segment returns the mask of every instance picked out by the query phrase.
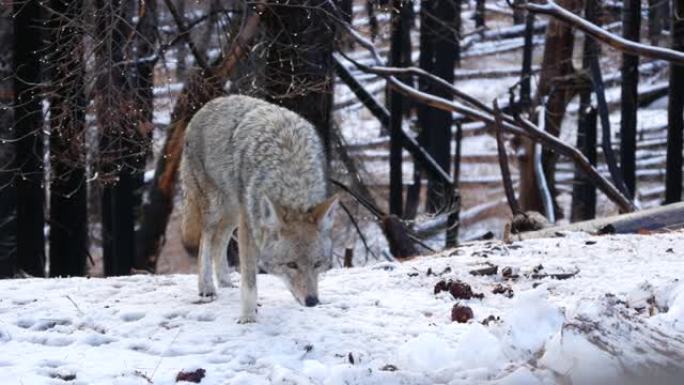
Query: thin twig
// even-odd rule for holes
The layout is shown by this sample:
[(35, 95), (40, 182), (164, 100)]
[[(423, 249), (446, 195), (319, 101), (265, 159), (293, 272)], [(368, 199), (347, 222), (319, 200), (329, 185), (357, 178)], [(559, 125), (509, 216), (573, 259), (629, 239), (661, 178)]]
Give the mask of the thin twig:
[(340, 206), (345, 212), (349, 218), (352, 224), (355, 228), (367, 252), (371, 254), (376, 261), (378, 258), (369, 246), (367, 241), (356, 220), (351, 213), (348, 208), (344, 204), (340, 202)]

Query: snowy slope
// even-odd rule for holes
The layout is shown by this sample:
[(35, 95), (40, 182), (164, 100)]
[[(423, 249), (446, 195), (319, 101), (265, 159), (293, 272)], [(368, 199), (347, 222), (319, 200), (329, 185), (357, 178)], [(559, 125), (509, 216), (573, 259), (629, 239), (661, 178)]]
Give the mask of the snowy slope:
[[(259, 323), (245, 325), (235, 324), (239, 303), (239, 289), (221, 289), (219, 298), (211, 303), (198, 303), (194, 276), (134, 276), (106, 279), (41, 279), (0, 281), (0, 384), (174, 384), (179, 371), (206, 370), (201, 384), (466, 384), (567, 384), (596, 383), (625, 368), (635, 373), (658, 373), (684, 364), (684, 285), (679, 279), (684, 271), (684, 232), (659, 235), (589, 237), (578, 234), (506, 245), (496, 242), (471, 244), (446, 254), (402, 263), (385, 263), (367, 267), (329, 271), (321, 282), (321, 307), (309, 308), (299, 307), (276, 278), (259, 275)], [(457, 302), (449, 292), (433, 293), (434, 285), (441, 279), (461, 279), (485, 298), (459, 301), (473, 309), (474, 320), (464, 324), (450, 322), (451, 307)], [(498, 275), (472, 276), (468, 271), (485, 267), (487, 263), (499, 266)], [(577, 275), (565, 280), (532, 277), (534, 267), (539, 275), (578, 271)], [(498, 283), (513, 289), (513, 298), (491, 292)], [(517, 279), (506, 279), (501, 276), (504, 267), (510, 267)], [(484, 325), (479, 322), (490, 316), (500, 317)]]

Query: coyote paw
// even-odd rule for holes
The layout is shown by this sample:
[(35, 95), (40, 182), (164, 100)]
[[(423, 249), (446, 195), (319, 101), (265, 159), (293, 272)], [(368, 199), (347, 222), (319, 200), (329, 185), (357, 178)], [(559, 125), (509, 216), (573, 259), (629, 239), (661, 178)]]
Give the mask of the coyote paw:
[(242, 324), (255, 323), (256, 321), (256, 316), (253, 314), (249, 315), (243, 315), (238, 318), (237, 322), (238, 324)]

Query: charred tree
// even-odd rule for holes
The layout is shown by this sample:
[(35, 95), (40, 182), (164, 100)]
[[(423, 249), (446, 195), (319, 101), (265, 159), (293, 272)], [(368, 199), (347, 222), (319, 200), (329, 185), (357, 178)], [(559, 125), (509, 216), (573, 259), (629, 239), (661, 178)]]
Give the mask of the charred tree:
[[(176, 76), (178, 81), (182, 81), (186, 79), (187, 65), (188, 50), (186, 44), (178, 44), (176, 48)], [(185, 6), (186, 0), (174, 0), (176, 8), (181, 15), (185, 15)], [(151, 37), (147, 36), (149, 38)]]
[(266, 27), (265, 38), (269, 45), (264, 71), (263, 88), (266, 99), (296, 112), (312, 123), (317, 130), (328, 154), (330, 143), (331, 111), (333, 102), (333, 57), (335, 30), (334, 22), (321, 8), (324, 0), (297, 0), (282, 4), (278, 2), (270, 2), (263, 20)]
[(49, 4), (48, 14), (50, 37), (49, 62), (51, 66), (49, 73), (51, 90), (50, 107), (50, 143), (51, 185), (49, 222), (50, 276), (84, 276), (88, 251), (88, 230), (85, 167), (85, 118), (86, 102), (83, 83), (85, 72), (82, 32), (72, 23), (81, 17), (83, 4), (81, 0), (52, 0)]
[(531, 89), (532, 67), (532, 62), (534, 47), (533, 43), (534, 33), (534, 22), (535, 18), (533, 13), (529, 12), (525, 15), (525, 24), (524, 41), (522, 65), (520, 87), (519, 110), (525, 110), (529, 108), (531, 104)]
[[(422, 1), (421, 10), (421, 49), (420, 64), (421, 68), (443, 79), (449, 83), (453, 83), (458, 41), (455, 32), (457, 24), (456, 14), (460, 14), (460, 9), (456, 9), (456, 2), (449, 0)], [(449, 112), (422, 105), (418, 109), (419, 121), (421, 128), (421, 142), (428, 152), (437, 162), (445, 172), (449, 173), (451, 165), (451, 130), (453, 122), (452, 116)], [(429, 178), (428, 180), (427, 211), (432, 213), (446, 209), (452, 198), (451, 186)], [(442, 87), (431, 87), (426, 79), (421, 78), (419, 85), (420, 89), (424, 91), (448, 100), (453, 100), (452, 93)]]
[[(684, 87), (680, 86), (684, 83), (684, 66), (672, 64), (670, 68), (670, 78), (668, 116), (668, 139), (666, 165), (666, 184), (665, 203), (677, 202), (681, 200), (682, 190), (682, 137), (684, 129)], [(684, 1), (680, 0), (674, 0), (673, 4), (671, 36), (672, 36), (672, 48), (680, 51), (684, 51)]]
[[(14, 90), (13, 74), (14, 52), (13, 48), (14, 30), (12, 12), (12, 6), (8, 3), (0, 3), (0, 46), (9, 47), (0, 52), (0, 139), (0, 164), (11, 165), (15, 155), (14, 146), (4, 139), (12, 139), (12, 133), (11, 128), (14, 123), (13, 109), (12, 109)], [(16, 272), (16, 198), (15, 191), (11, 186), (14, 180), (15, 174), (11, 167), (0, 169), (0, 278), (12, 277)]]
[[(596, 130), (597, 124), (597, 110), (591, 106), (592, 87), (588, 84), (580, 90), (579, 103), (577, 137), (577, 147), (587, 158), (592, 165), (596, 165), (597, 153), (597, 134)], [(573, 184), (571, 218), (573, 222), (591, 219), (595, 218), (596, 202), (596, 188), (581, 170), (575, 170), (575, 184)], [(591, 61), (591, 55), (596, 55), (599, 51), (596, 40), (585, 36), (583, 49), (582, 72), (584, 76), (589, 76)], [(588, 22), (596, 23), (598, 19), (598, 5), (596, 0), (585, 0), (585, 17)]]
[[(636, 181), (636, 141), (638, 98), (638, 70), (639, 60), (638, 56), (623, 53), (621, 72), (622, 77), (621, 88), (621, 140), (620, 144), (621, 166), (624, 180), (627, 190), (631, 197), (635, 197)], [(625, 0), (622, 14), (623, 28), (623, 38), (639, 42), (641, 22), (641, 0)]]
[[(400, 93), (389, 90), (390, 122), (390, 185), (389, 208), (390, 213), (400, 218), (402, 214), (403, 189), (402, 174), (402, 122), (404, 102)], [(392, 0), (391, 28), (390, 66), (402, 66), (404, 56), (402, 52), (406, 45), (404, 41), (407, 35), (404, 29), (408, 27), (406, 21), (410, 14), (409, 13), (410, 2), (403, 0)]]
[(128, 4), (119, 0), (110, 1), (96, 0), (96, 18), (99, 46), (96, 52), (96, 66), (99, 72), (97, 78), (96, 109), (97, 121), (100, 134), (100, 169), (103, 179), (101, 207), (102, 207), (102, 233), (104, 272), (106, 276), (130, 274), (135, 254), (134, 239), (134, 231), (135, 219), (133, 209), (135, 202), (134, 194), (136, 166), (135, 157), (136, 149), (139, 145), (139, 138), (131, 121), (131, 115), (133, 108), (127, 76), (128, 69), (124, 65), (124, 47), (131, 32), (129, 21)]
[(40, 57), (42, 46), (42, 35), (43, 8), (38, 0), (14, 3), (14, 89), (15, 93), (14, 106), (14, 133), (17, 140), (15, 150), (16, 155), (14, 167), (20, 175), (15, 179), (17, 206), (17, 252), (18, 268), (33, 276), (44, 276), (45, 257), (44, 214), (45, 195), (44, 182), (44, 167), (43, 162), (44, 150), (42, 130), (44, 122), (39, 91), (36, 86), (41, 82), (40, 69)]
[[(135, 101), (134, 111), (136, 112), (134, 123), (142, 144), (141, 153), (135, 155), (135, 172), (133, 176), (134, 190), (134, 215), (137, 220), (141, 215), (142, 200), (144, 181), (144, 169), (145, 163), (151, 156), (151, 144), (153, 128), (154, 96), (153, 92), (154, 82), (154, 62), (144, 59), (154, 54), (158, 23), (157, 0), (145, 0), (139, 2), (138, 14), (140, 18), (137, 26), (135, 43), (136, 47), (136, 65), (132, 72)], [(148, 267), (147, 258), (138, 250), (139, 234), (136, 234), (135, 245), (134, 268), (145, 271)]]

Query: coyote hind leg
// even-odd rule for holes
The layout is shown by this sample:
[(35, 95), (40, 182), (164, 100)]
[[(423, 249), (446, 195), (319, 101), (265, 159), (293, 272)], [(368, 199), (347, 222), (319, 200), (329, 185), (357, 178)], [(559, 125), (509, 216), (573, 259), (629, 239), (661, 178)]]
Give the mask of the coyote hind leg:
[(233, 287), (233, 286), (230, 280), (230, 273), (235, 270), (229, 266), (227, 259), (227, 248), (233, 232), (236, 226), (230, 219), (223, 218), (220, 223), (214, 235), (215, 240), (213, 243), (217, 249), (212, 250), (213, 266), (217, 276), (219, 287)]

